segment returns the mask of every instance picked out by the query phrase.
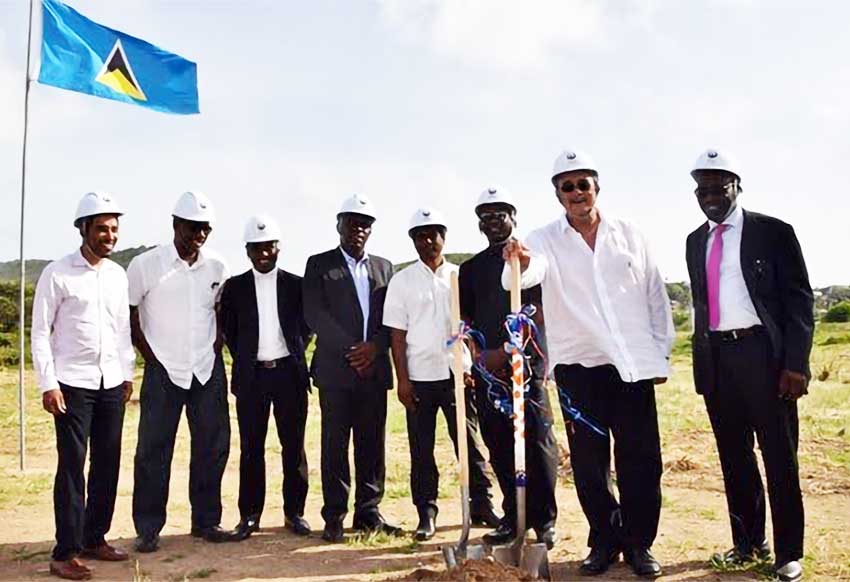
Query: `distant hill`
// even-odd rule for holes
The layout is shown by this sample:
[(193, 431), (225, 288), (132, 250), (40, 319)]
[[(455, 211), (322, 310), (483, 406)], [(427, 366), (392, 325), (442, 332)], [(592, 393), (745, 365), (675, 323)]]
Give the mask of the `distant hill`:
[[(42, 271), (52, 260), (34, 259), (28, 259), (25, 264), (25, 277), (27, 283), (35, 283), (40, 276)], [(114, 253), (109, 257), (126, 269), (132, 259), (136, 256), (152, 248), (143, 245), (135, 248), (125, 249)], [(0, 281), (18, 281), (20, 274), (20, 263), (17, 259), (16, 261), (0, 262)]]

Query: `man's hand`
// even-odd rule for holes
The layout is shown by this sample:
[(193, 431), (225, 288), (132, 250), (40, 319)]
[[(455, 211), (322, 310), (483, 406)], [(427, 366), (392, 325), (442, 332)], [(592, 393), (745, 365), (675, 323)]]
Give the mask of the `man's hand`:
[(468, 391), (474, 388), (475, 384), (472, 374), (464, 372), (463, 377), (464, 385)]
[(779, 379), (779, 397), (786, 400), (797, 400), (807, 393), (808, 380), (804, 374), (787, 370), (782, 370)]
[(43, 408), (48, 412), (56, 416), (64, 414), (67, 410), (63, 395), (60, 389), (57, 388), (43, 393)]
[(520, 268), (521, 272), (524, 272), (528, 267), (531, 255), (529, 249), (521, 241), (514, 239), (510, 239), (503, 248), (503, 259), (509, 263), (514, 255), (519, 256)]
[(409, 380), (405, 381), (399, 380), (397, 389), (399, 401), (403, 404), (408, 411), (414, 412), (416, 408), (417, 399), (414, 388)]
[(126, 404), (130, 400), (133, 393), (133, 383), (130, 381), (125, 381), (123, 384), (123, 389), (124, 393), (123, 398), (123, 402)]
[(372, 342), (360, 342), (350, 347), (345, 356), (348, 363), (359, 372), (364, 371), (372, 365), (377, 355), (377, 346)]
[(653, 383), (654, 385), (658, 385), (663, 384), (667, 382), (667, 378), (665, 377), (657, 377), (653, 379)]

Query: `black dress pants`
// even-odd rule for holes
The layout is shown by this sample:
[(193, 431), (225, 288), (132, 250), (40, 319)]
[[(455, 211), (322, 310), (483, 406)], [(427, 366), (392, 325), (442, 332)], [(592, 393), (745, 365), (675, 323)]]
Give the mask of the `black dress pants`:
[[(555, 368), (556, 382), (569, 396), (574, 406), (599, 425), (608, 429), (605, 438), (579, 423), (573, 424), (565, 417), (574, 479), (579, 500), (590, 527), (588, 546), (612, 548), (650, 548), (656, 537), (660, 514), (662, 463), (654, 387), (651, 379), (628, 383), (623, 381), (614, 367), (609, 365), (586, 368), (580, 365), (560, 365)], [(619, 501), (615, 498), (610, 469), (611, 435), (614, 440), (614, 462), (616, 470)]]
[[(407, 426), (411, 460), (410, 483), (413, 503), (420, 512), (430, 509), (437, 510), (439, 474), (434, 455), (437, 413), (442, 410), (454, 448), (456, 458), (458, 453), (456, 406), (453, 378), (439, 381), (412, 382), (417, 402), (415, 411), (406, 410)], [(483, 455), (483, 444), (479, 436), (475, 416), (467, 417), (466, 433), (470, 472), (470, 495), (472, 508), (491, 507), (489, 491), (491, 484), (486, 474), (486, 460)], [(467, 413), (471, 409), (467, 406)]]
[(278, 361), (277, 367), (269, 369), (259, 367), (255, 368), (253, 382), (240, 387), (236, 400), (236, 406), (241, 444), (240, 465), (239, 510), (242, 518), (260, 518), (264, 505), (266, 488), (265, 447), (270, 410), (273, 410), (279, 441), (282, 448), (281, 457), (283, 468), (283, 508), (285, 516), (290, 519), (303, 516), (308, 487), (308, 467), (304, 444), (308, 405), (307, 391), (298, 385), (295, 361), (291, 356)]
[(140, 396), (141, 411), (134, 471), (133, 518), (137, 534), (143, 536), (158, 534), (165, 524), (172, 459), (176, 435), (181, 414), (185, 405), (191, 440), (189, 491), (192, 527), (204, 528), (219, 525), (221, 518), (221, 482), (228, 458), (230, 445), (230, 430), (226, 380), (222, 358), (217, 356), (211, 377), (205, 385), (193, 377), (189, 391), (171, 382), (165, 369), (160, 363), (146, 364)]
[[(556, 494), (558, 459), (558, 447), (552, 427), (552, 413), (548, 397), (541, 379), (534, 378), (531, 382), (527, 397), (531, 402), (526, 403), (526, 458), (527, 488), (526, 493), (527, 523), (530, 527), (543, 530), (554, 526), (557, 516)], [(476, 375), (475, 396), (482, 435), (490, 454), (490, 459), (503, 494), (503, 523), (512, 528), (516, 527), (516, 503), (513, 420), (498, 410), (488, 398), (486, 384), (480, 376)]]
[(344, 520), (348, 510), (348, 500), (351, 483), (349, 460), (349, 444), (353, 434), (356, 488), (355, 493), (355, 520), (376, 515), (384, 493), (385, 473), (385, 431), (387, 408), (387, 391), (385, 387), (365, 384), (349, 386), (319, 387), (321, 414), (321, 461), (323, 504), (321, 514), (326, 523)]
[(754, 438), (758, 439), (765, 467), (774, 533), (774, 545), (778, 565), (803, 557), (804, 511), (798, 473), (797, 451), (799, 426), (796, 401), (782, 400), (778, 394), (779, 364), (774, 360), (767, 335), (759, 334), (728, 343), (713, 340), (712, 345), (717, 381), (715, 389), (704, 397), (714, 433), (723, 474), (734, 545), (746, 551), (765, 540), (765, 494), (754, 451)]
[[(57, 442), (58, 462), (54, 486), (54, 511), (56, 531), (56, 544), (52, 553), (53, 560), (63, 561), (73, 558), (84, 548), (93, 548), (105, 543), (105, 536), (111, 526), (117, 490), (120, 462), (122, 428), (125, 408), (123, 390), (120, 386), (107, 389), (91, 390), (59, 384), (68, 411), (54, 418)], [(92, 444), (87, 491), (84, 470), (88, 441)]]

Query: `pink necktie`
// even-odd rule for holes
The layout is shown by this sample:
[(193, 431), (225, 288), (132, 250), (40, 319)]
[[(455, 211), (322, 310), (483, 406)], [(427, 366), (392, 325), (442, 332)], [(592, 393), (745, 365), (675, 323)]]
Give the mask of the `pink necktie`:
[(709, 316), (709, 325), (710, 329), (715, 329), (719, 326), (720, 316), (719, 296), (720, 286), (720, 267), (722, 259), (723, 247), (722, 234), (727, 229), (727, 224), (718, 224), (715, 229), (715, 234), (708, 257), (706, 269), (707, 275), (708, 308)]

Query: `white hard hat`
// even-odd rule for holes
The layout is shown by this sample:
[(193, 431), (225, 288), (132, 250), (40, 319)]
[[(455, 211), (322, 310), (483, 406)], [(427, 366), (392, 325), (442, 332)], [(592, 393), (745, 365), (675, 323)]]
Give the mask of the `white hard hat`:
[(279, 227), (276, 221), (268, 215), (253, 215), (248, 221), (245, 227), (244, 238), (244, 243), (256, 243), (282, 240)]
[(344, 200), (337, 214), (337, 216), (348, 213), (354, 213), (363, 215), (372, 218), (374, 221), (376, 218), (376, 213), (371, 201), (365, 196), (358, 194), (354, 194)]
[(479, 196), (478, 200), (475, 207), (476, 211), (481, 206), (485, 204), (505, 204), (516, 210), (516, 208), (512, 193), (506, 189), (494, 185), (484, 189)]
[(694, 176), (696, 172), (704, 170), (719, 170), (726, 171), (735, 175), (740, 181), (740, 174), (736, 163), (733, 157), (726, 152), (721, 152), (715, 149), (708, 149), (698, 157), (690, 174)]
[(409, 232), (416, 228), (427, 226), (441, 226), (447, 229), (446, 222), (440, 212), (430, 207), (425, 207), (417, 210), (410, 219)]
[(205, 194), (197, 190), (184, 192), (178, 200), (171, 215), (190, 221), (212, 223), (215, 219), (215, 214), (212, 204)]
[(78, 228), (82, 219), (93, 216), (103, 214), (113, 214), (118, 216), (124, 215), (110, 194), (103, 192), (88, 192), (80, 200), (77, 206), (74, 221), (74, 226)]
[(556, 177), (563, 173), (581, 170), (590, 171), (598, 175), (598, 171), (594, 162), (590, 156), (585, 153), (580, 151), (567, 149), (561, 152), (556, 158), (553, 165), (552, 176), (552, 182), (554, 183)]

